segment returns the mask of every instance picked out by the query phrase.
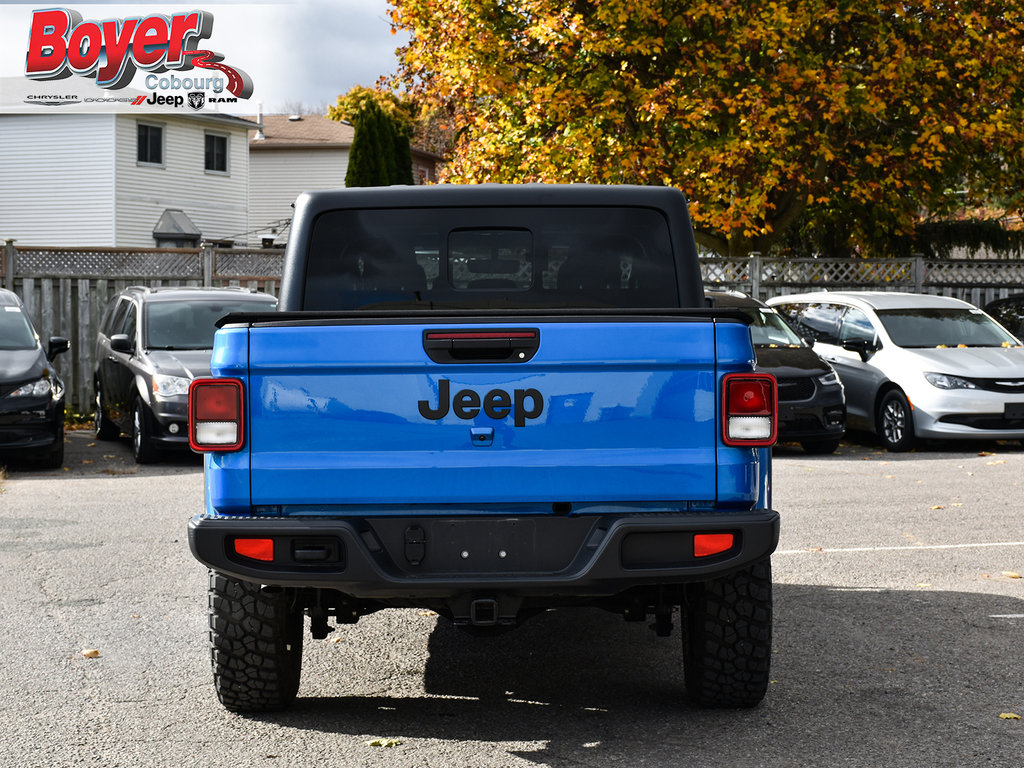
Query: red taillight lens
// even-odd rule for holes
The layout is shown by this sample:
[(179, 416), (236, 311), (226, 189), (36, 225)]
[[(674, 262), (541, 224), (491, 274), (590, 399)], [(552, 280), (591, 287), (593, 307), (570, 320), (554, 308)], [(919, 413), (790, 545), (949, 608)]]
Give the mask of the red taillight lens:
[(771, 374), (729, 374), (724, 377), (722, 401), (723, 440), (727, 445), (756, 447), (774, 445), (777, 437), (777, 382)]
[(234, 540), (234, 548), (236, 553), (248, 558), (269, 562), (273, 561), (274, 555), (274, 544), (273, 539), (265, 538), (240, 538)]
[(734, 544), (734, 534), (730, 533), (715, 533), (711, 534), (694, 534), (694, 557), (706, 557), (722, 553), (732, 548)]
[(192, 449), (199, 452), (218, 451), (235, 451), (243, 445), (243, 386), (241, 381), (236, 379), (195, 379), (189, 388), (189, 439)]

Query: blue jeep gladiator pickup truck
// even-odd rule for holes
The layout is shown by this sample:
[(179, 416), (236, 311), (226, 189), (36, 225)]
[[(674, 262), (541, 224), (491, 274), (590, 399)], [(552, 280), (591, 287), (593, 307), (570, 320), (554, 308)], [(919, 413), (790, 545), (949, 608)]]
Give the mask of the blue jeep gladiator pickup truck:
[(572, 185), (442, 186), (327, 190), (301, 195), (296, 205), (277, 312), (227, 316), (216, 334), (211, 377), (194, 381), (190, 390), (190, 444), (205, 454), (205, 510), (189, 522), (193, 555), (210, 569), (209, 612), (214, 682), (223, 706), (237, 712), (286, 707), (298, 691), (306, 615), (314, 639), (385, 607), (422, 607), (475, 632), (503, 631), (550, 607), (600, 606), (669, 634), (678, 608), (685, 684), (690, 697), (703, 706), (750, 707), (762, 700), (769, 680), (772, 611), (770, 557), (777, 544), (779, 517), (770, 507), (770, 447), (776, 436), (776, 382), (756, 371), (745, 315), (706, 306), (686, 198), (674, 188)]

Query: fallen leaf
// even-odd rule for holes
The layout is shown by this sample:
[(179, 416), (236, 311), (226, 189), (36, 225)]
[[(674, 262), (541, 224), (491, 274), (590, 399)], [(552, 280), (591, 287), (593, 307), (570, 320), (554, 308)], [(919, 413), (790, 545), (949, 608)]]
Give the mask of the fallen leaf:
[(377, 738), (365, 742), (367, 746), (376, 747), (386, 747), (386, 748), (398, 746), (402, 743), (400, 740), (387, 738)]
[(952, 503), (952, 505), (950, 506), (957, 507), (963, 507), (963, 503)]
[(94, 447), (98, 444), (96, 442), (92, 442), (88, 444), (87, 447)]
[(933, 505), (929, 508), (932, 510), (940, 510), (945, 508), (941, 505)]
[(992, 452), (984, 451), (980, 451), (977, 455), (982, 457), (996, 455)]
[(96, 649), (84, 649), (81, 651), (81, 655), (86, 658), (90, 658), (91, 659), (100, 657), (100, 651)]
[(1020, 720), (1021, 716), (1017, 714), (1013, 713), (1006, 712), (999, 715), (1000, 718), (1006, 720)]
[(89, 459), (84, 459), (79, 463), (86, 464), (94, 464), (93, 460)]
[(997, 465), (1004, 464), (1007, 462), (1004, 460), (997, 460), (988, 462), (987, 463), (988, 466), (992, 466)]
[(810, 552), (821, 552), (823, 551), (822, 547), (807, 547), (809, 548), (804, 548), (803, 551)]
[(928, 588), (932, 586), (932, 584), (930, 583), (926, 583), (922, 582), (922, 583), (915, 584), (917, 588)]
[(1016, 572), (1012, 571), (1003, 571), (1002, 574), (1005, 577), (1012, 579), (1018, 579), (1022, 578), (1020, 574)]
[(429, 617), (437, 616), (438, 614), (435, 612), (430, 610), (426, 610), (424, 611), (420, 611), (419, 614), (420, 616)]

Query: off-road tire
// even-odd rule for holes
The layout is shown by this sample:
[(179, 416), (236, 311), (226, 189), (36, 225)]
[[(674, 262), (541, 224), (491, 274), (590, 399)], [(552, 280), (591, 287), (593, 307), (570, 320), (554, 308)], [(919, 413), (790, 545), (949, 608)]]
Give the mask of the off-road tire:
[(877, 417), (877, 432), (885, 448), (891, 452), (904, 452), (913, 448), (916, 441), (914, 430), (913, 413), (909, 402), (901, 391), (894, 389), (887, 392), (880, 400)]
[(709, 581), (685, 585), (682, 633), (685, 683), (689, 698), (700, 707), (743, 708), (756, 706), (765, 696), (769, 684), (772, 630), (772, 588), (770, 558), (765, 558), (735, 573)]
[(212, 667), (216, 692), (222, 705), (232, 712), (261, 712), (282, 709), (295, 699), (300, 682), (303, 634), (303, 612), (295, 603), (294, 591), (280, 588), (266, 589), (257, 584), (238, 580), (210, 570), (209, 593), (209, 618)]

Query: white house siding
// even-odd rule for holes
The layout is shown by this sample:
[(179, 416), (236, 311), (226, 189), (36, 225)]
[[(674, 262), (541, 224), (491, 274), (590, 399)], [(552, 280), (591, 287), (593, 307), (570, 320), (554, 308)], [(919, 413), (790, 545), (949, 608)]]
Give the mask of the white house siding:
[[(201, 232), (204, 239), (244, 238), (249, 229), (247, 209), (249, 168), (246, 128), (164, 114), (135, 115), (117, 115), (116, 144), (117, 188), (117, 244), (122, 246), (151, 247), (155, 245), (153, 230), (165, 209), (179, 209), (185, 212)], [(137, 161), (137, 126), (140, 121), (164, 127), (164, 167), (142, 166)], [(228, 135), (229, 174), (210, 173), (204, 170), (206, 131)]]
[[(319, 149), (253, 149), (250, 153), (250, 185), (249, 200), (250, 206), (249, 227), (253, 232), (249, 244), (259, 245), (261, 238), (276, 236), (268, 230), (273, 223), (291, 219), (293, 211), (291, 206), (299, 194), (306, 191), (344, 187), (349, 154), (347, 149), (334, 147)], [(278, 229), (276, 244), (287, 242), (287, 234)]]
[(114, 115), (94, 114), (60, 114), (54, 109), (44, 114), (0, 114), (0, 238), (15, 238), (21, 246), (33, 245), (79, 247), (115, 245), (114, 220)]

